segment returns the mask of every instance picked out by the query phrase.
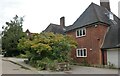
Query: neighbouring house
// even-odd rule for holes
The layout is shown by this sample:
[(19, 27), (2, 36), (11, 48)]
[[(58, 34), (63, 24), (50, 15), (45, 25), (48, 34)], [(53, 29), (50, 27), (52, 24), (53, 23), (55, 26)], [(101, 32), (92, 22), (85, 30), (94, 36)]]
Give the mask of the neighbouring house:
[(28, 29), (25, 31), (26, 35), (30, 37), (32, 33), (28, 30), (30, 29)]
[(31, 39), (31, 37), (35, 34), (39, 34), (37, 33), (33, 33), (29, 31), (29, 30), (28, 28), (25, 32), (27, 36), (27, 37)]
[(72, 55), (73, 59), (80, 63), (87, 62), (88, 64), (95, 65), (106, 65), (113, 64), (115, 68), (120, 68), (119, 61), (120, 49), (120, 20), (117, 16), (112, 13), (110, 9), (110, 5), (109, 0), (107, 0), (104, 2), (105, 0), (100, 0), (100, 6), (94, 3), (91, 3), (88, 7), (80, 16), (73, 24), (67, 27), (66, 28), (66, 34), (71, 35), (75, 38), (78, 44), (78, 47), (72, 50)]
[(65, 34), (65, 17), (61, 17), (60, 20), (60, 25), (51, 23), (49, 25), (43, 32), (52, 32), (56, 34)]

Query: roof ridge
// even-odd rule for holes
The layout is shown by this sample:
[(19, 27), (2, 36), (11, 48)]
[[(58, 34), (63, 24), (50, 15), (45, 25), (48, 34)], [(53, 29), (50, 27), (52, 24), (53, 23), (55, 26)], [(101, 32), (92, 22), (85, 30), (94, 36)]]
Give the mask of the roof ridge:
[(51, 23), (48, 25), (52, 25), (50, 24), (55, 25), (60, 25), (58, 24)]

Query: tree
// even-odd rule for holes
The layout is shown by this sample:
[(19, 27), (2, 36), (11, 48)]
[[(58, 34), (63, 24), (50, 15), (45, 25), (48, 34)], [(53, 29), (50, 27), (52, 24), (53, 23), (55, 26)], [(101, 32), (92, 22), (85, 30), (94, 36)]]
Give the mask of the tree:
[(23, 24), (23, 17), (18, 17), (17, 15), (13, 18), (14, 19), (9, 22), (6, 22), (6, 26), (3, 26), (2, 29), (3, 29), (2, 34), (2, 49), (6, 52), (5, 56), (15, 56), (19, 54), (19, 52), (17, 48), (17, 43), (18, 45), (19, 39), (20, 39), (24, 36), (26, 35), (23, 33), (22, 25), (23, 27), (22, 22)]
[(2, 32), (0, 30), (0, 49), (2, 46), (2, 42), (1, 35), (2, 37)]

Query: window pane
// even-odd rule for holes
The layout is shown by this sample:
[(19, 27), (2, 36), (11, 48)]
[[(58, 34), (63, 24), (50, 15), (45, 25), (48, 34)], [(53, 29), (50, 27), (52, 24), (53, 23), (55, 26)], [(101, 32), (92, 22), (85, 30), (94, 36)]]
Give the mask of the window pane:
[(81, 54), (80, 56), (83, 56), (83, 52), (82, 49), (80, 50)]
[(86, 56), (86, 49), (84, 49), (84, 56)]
[(77, 50), (77, 56), (79, 56), (79, 50)]
[(82, 30), (80, 30), (80, 36), (82, 36)]
[(83, 35), (85, 35), (85, 29), (83, 29)]
[(77, 36), (79, 36), (79, 30), (77, 30)]
[(79, 57), (80, 55), (80, 50), (77, 50), (77, 53)]

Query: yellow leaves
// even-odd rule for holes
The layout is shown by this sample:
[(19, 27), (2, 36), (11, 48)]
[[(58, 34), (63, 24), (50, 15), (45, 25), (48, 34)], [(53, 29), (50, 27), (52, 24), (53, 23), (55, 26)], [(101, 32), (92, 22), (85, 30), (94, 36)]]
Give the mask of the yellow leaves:
[(40, 46), (38, 44), (34, 44), (30, 46), (32, 47), (30, 48), (36, 48)]
[(59, 34), (47, 33), (42, 33), (38, 34), (34, 34), (32, 40), (31, 40), (24, 38), (20, 39), (22, 40), (18, 40), (20, 41), (19, 46), (19, 47), (23, 48), (27, 48), (29, 50), (30, 49), (35, 52), (37, 53), (41, 53), (43, 51), (48, 51), (55, 50), (55, 49), (59, 51), (63, 50), (61, 51), (63, 51), (67, 49), (76, 47), (77, 45), (77, 44), (73, 38), (71, 36)]
[(36, 44), (35, 44), (30, 47), (38, 52), (36, 53), (39, 53), (43, 51), (49, 51), (53, 49), (47, 44), (40, 43)]

